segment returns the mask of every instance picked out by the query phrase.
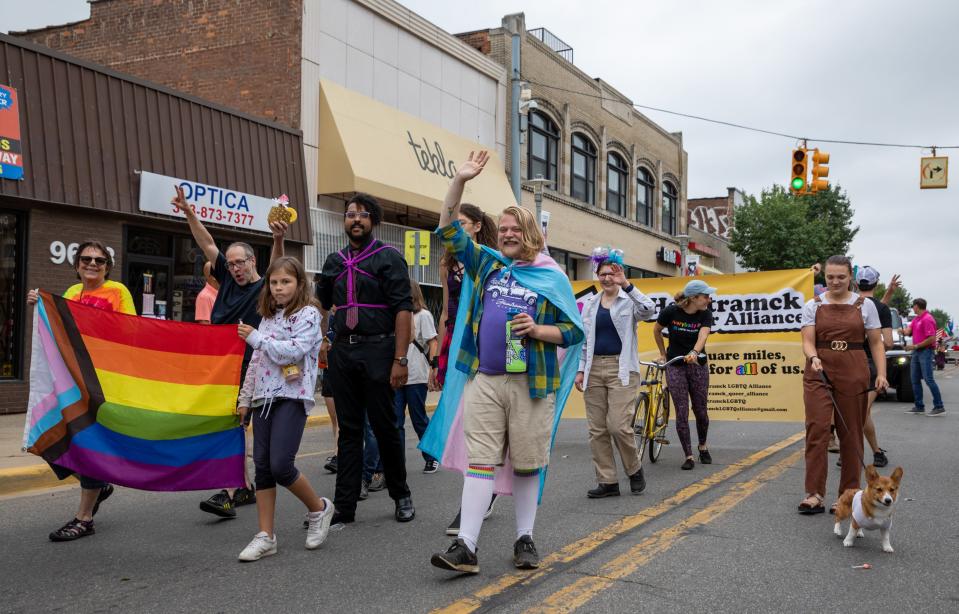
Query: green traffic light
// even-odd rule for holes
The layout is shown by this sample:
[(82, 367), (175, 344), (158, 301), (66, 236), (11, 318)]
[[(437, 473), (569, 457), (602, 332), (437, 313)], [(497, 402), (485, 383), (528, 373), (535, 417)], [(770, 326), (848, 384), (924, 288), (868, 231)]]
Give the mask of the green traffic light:
[(803, 189), (805, 185), (805, 181), (802, 177), (797, 177), (792, 179), (791, 185), (793, 190), (797, 190), (798, 191)]

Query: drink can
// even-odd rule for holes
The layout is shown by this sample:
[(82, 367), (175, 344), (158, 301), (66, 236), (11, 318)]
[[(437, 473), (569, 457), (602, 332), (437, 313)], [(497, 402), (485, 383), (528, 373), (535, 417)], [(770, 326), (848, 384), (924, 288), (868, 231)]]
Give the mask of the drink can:
[(514, 316), (522, 312), (518, 310), (509, 310), (507, 313), (506, 330), (506, 371), (509, 373), (522, 373), (527, 371), (527, 348), (524, 339), (513, 333), (512, 328), (512, 321)]

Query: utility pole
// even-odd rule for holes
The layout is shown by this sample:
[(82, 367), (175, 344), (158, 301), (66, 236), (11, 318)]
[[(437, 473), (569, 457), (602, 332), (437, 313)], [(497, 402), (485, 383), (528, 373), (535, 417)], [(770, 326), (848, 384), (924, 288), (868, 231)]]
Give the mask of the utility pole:
[(524, 27), (525, 20), (523, 13), (505, 16), (503, 21), (508, 23), (508, 27), (511, 33), (511, 92), (511, 110), (510, 114), (511, 138), (510, 161), (511, 159), (510, 181), (517, 205), (521, 203), (521, 169), (520, 136), (521, 132), (520, 119), (521, 73), (520, 75), (521, 34), (520, 30)]

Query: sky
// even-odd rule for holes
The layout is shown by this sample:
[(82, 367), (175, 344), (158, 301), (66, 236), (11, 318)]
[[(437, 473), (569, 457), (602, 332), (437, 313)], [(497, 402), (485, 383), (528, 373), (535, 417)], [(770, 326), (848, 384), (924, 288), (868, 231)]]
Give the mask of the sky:
[[(811, 138), (810, 144), (830, 153), (830, 182), (843, 188), (856, 211), (853, 223), (861, 228), (849, 251), (857, 264), (877, 267), (885, 283), (897, 272), (909, 292), (959, 319), (959, 198), (959, 149), (938, 151), (957, 165), (949, 190), (919, 190), (920, 157), (931, 155), (928, 150), (816, 143), (814, 138), (941, 146), (959, 145), (959, 35), (959, 3), (952, 0), (918, 0), (909, 4), (890, 0), (717, 1), (623, 0), (486, 0), (479, 2), (440, 0), (401, 0), (406, 7), (452, 33), (499, 26), (504, 15), (523, 11), (528, 29), (545, 27), (573, 47), (575, 64), (590, 75), (603, 79), (636, 103)], [(745, 131), (653, 111), (641, 111), (668, 131), (682, 131), (689, 160), (688, 197), (722, 196), (732, 186), (756, 195), (773, 184), (788, 184), (790, 154), (796, 140)], [(0, 31), (40, 27), (86, 18), (90, 10), (85, 0), (33, 0), (29, 3), (0, 2)]]

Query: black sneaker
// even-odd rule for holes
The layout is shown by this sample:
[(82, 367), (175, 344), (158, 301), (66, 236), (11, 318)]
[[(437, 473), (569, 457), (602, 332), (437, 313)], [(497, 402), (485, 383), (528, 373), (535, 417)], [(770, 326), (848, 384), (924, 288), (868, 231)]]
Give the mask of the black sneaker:
[(244, 505), (256, 504), (256, 496), (254, 490), (243, 487), (235, 490), (233, 500), (234, 507), (238, 507)]
[(924, 408), (920, 408), (916, 406), (915, 406), (905, 412), (907, 414), (918, 415), (922, 415), (925, 413)]
[(423, 473), (426, 474), (432, 474), (437, 472), (439, 465), (436, 460), (429, 460), (425, 462)]
[(324, 469), (329, 472), (335, 474), (338, 470), (338, 466), (337, 455), (333, 455), (326, 458), (326, 462), (324, 465)]
[(695, 467), (695, 463), (693, 459), (691, 458), (687, 458), (681, 466), (682, 471), (683, 470), (691, 470)]
[(360, 492), (358, 498), (361, 501), (368, 499), (369, 495), (370, 486), (370, 482), (362, 479)]
[(457, 536), (459, 532), (460, 528), (461, 518), (461, 510), (458, 510), (455, 518), (446, 529), (445, 533), (450, 536)]
[(114, 493), (114, 486), (109, 484), (101, 489), (94, 506), (92, 512), (92, 516), (96, 515), (99, 509), (101, 503), (107, 499)]
[(352, 524), (355, 520), (355, 516), (345, 516), (338, 510), (336, 510), (334, 506), (334, 511), (333, 515), (331, 519), (331, 526), (341, 524)]
[(386, 489), (385, 477), (383, 472), (374, 472), (369, 483), (369, 492), (377, 492)]
[(530, 535), (522, 535), (514, 544), (514, 551), (513, 562), (515, 567), (519, 569), (537, 569), (539, 566), (539, 557), (532, 539)]
[(878, 468), (884, 467), (888, 465), (888, 459), (886, 455), (886, 451), (880, 448), (874, 452), (874, 460), (873, 465)]
[(49, 534), (49, 540), (56, 542), (72, 541), (95, 533), (94, 523), (93, 520), (88, 521), (84, 521), (74, 518), (59, 529)]
[(637, 472), (629, 477), (631, 494), (636, 495), (641, 494), (646, 489), (646, 481), (641, 467)]
[(699, 450), (700, 464), (712, 464), (712, 459), (709, 450), (705, 449), (706, 450)]
[(433, 566), (442, 569), (464, 573), (475, 574), (479, 573), (478, 559), (475, 553), (471, 552), (463, 540), (456, 538), (446, 552), (433, 554), (430, 561)]
[(233, 501), (225, 489), (213, 495), (208, 499), (200, 503), (200, 510), (225, 518), (236, 518), (236, 511)]
[(587, 498), (602, 498), (614, 496), (619, 496), (620, 492), (618, 483), (612, 484), (604, 484), (600, 483), (597, 487), (587, 491)]

